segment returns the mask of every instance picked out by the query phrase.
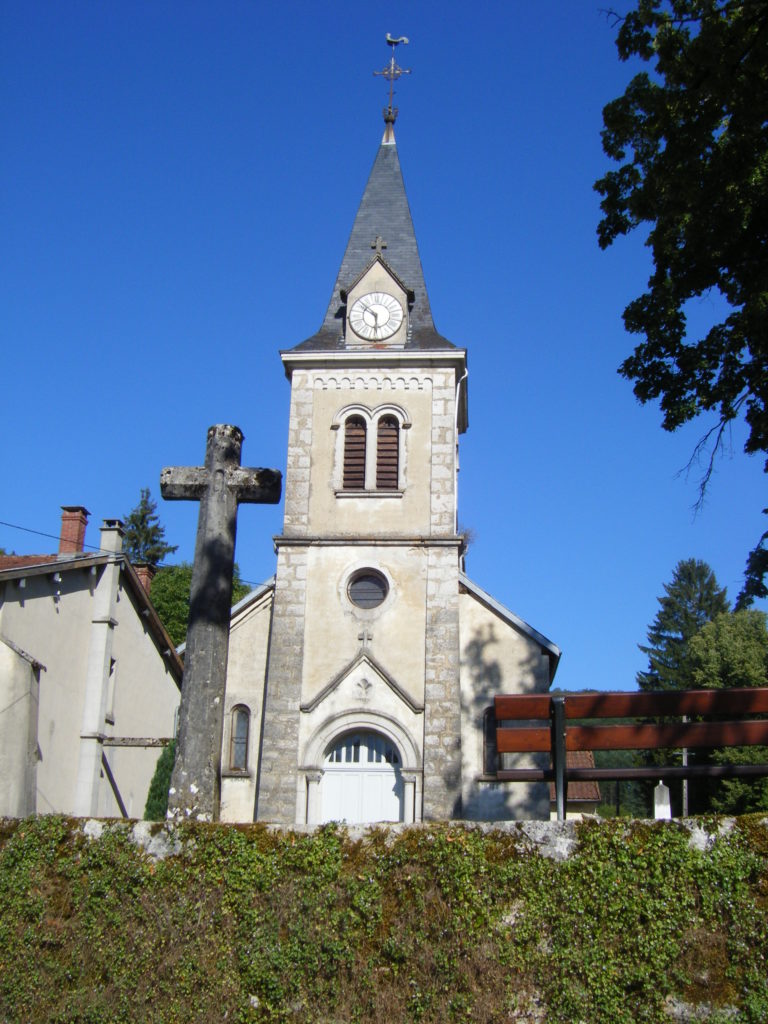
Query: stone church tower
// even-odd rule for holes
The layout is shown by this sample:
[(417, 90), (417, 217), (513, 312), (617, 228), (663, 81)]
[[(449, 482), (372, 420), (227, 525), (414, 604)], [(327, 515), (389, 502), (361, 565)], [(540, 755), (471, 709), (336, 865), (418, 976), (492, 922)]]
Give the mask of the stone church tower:
[(316, 334), (280, 355), (291, 390), (283, 533), (276, 538), (277, 576), (233, 608), (222, 768), (222, 819), (296, 822), (548, 817), (546, 788), (497, 783), (491, 703), (495, 693), (547, 690), (561, 652), (550, 642), (472, 583), (463, 573), (463, 540), (457, 531), (458, 436), (467, 429), (467, 355), (435, 330), (398, 156), (390, 112), (322, 325)]

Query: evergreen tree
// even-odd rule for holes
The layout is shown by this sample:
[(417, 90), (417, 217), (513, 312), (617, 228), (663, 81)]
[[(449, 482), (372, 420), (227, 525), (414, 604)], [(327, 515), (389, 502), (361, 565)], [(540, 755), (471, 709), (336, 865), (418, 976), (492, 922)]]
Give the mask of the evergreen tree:
[(658, 599), (660, 607), (648, 631), (648, 645), (638, 645), (649, 658), (648, 670), (637, 673), (637, 683), (641, 690), (666, 690), (691, 688), (694, 684), (688, 649), (689, 642), (705, 624), (720, 614), (728, 611), (730, 606), (724, 588), (719, 587), (714, 572), (707, 563), (693, 559), (678, 562), (670, 584), (664, 584), (665, 595)]
[(139, 504), (125, 517), (124, 550), (130, 560), (135, 563), (146, 562), (156, 566), (168, 555), (173, 554), (178, 547), (165, 543), (165, 529), (159, 522), (159, 518), (156, 513), (157, 503), (151, 499), (149, 488), (141, 488)]
[[(189, 615), (190, 591), (193, 566), (188, 561), (175, 565), (165, 566), (159, 570), (152, 581), (150, 593), (151, 600), (176, 647), (185, 642)], [(232, 604), (237, 603), (252, 589), (241, 581), (239, 567), (235, 564), (233, 573)]]
[(155, 821), (165, 820), (167, 809), (168, 795), (175, 759), (176, 743), (174, 739), (169, 745), (165, 747), (159, 757), (153, 777), (150, 784), (144, 814), (144, 820)]

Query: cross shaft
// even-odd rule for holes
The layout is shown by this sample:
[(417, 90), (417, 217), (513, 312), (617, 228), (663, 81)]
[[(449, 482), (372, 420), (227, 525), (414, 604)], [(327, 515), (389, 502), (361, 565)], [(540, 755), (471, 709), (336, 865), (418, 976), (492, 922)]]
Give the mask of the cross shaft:
[(216, 425), (208, 429), (205, 466), (201, 467), (174, 467), (161, 470), (161, 495), (167, 500), (198, 500), (200, 508), (190, 595), (190, 611), (186, 645), (176, 760), (169, 793), (168, 817), (213, 821), (218, 817), (220, 787), (219, 770), (221, 754), (231, 598), (238, 503), (277, 503), (281, 492), (281, 474), (275, 470), (240, 467), (243, 434), (236, 426)]

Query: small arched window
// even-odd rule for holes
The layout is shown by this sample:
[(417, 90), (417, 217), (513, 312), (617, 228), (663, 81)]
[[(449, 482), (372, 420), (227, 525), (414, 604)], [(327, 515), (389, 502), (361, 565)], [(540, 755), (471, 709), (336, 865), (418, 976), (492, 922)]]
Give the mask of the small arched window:
[(397, 490), (398, 486), (399, 462), (399, 423), (393, 415), (385, 415), (378, 420), (377, 439), (376, 490)]
[(350, 416), (345, 423), (343, 478), (342, 486), (344, 490), (363, 490), (365, 486), (366, 425), (362, 417), (358, 416)]
[(245, 705), (238, 705), (232, 711), (230, 745), (230, 762), (229, 767), (231, 771), (246, 771), (248, 767), (248, 743), (250, 719), (250, 711)]

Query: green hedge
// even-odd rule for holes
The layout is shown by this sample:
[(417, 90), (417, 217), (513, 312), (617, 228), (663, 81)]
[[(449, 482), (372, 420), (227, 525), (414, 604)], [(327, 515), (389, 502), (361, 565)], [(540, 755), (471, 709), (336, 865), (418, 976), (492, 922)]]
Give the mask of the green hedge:
[(0, 1020), (11, 1022), (293, 1022), (389, 1024), (450, 1021), (627, 1024), (670, 1020), (670, 1010), (709, 1004), (709, 1021), (768, 1021), (768, 820), (756, 815), (739, 819), (727, 830), (716, 819), (701, 822), (709, 842), (692, 844), (690, 832), (675, 822), (589, 822), (578, 827), (578, 848), (563, 862), (542, 855), (522, 832), (490, 832), (459, 826), (372, 830), (356, 841), (332, 825), (307, 836), (252, 826), (152, 826), (176, 851), (158, 860), (131, 840), (132, 824), (105, 822), (99, 838), (89, 838), (80, 822), (50, 817), (3, 823), (0, 835)]

